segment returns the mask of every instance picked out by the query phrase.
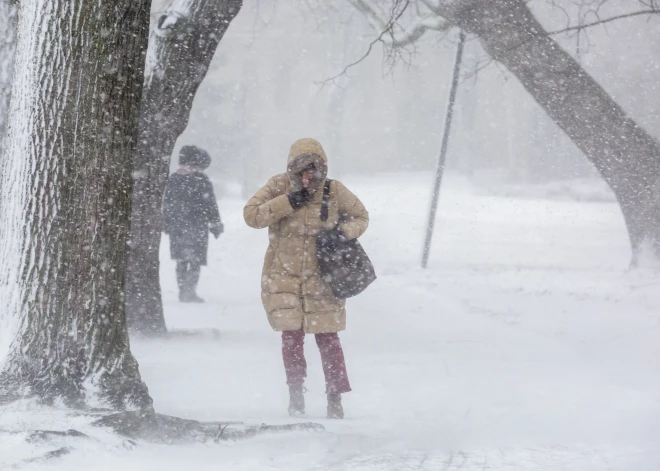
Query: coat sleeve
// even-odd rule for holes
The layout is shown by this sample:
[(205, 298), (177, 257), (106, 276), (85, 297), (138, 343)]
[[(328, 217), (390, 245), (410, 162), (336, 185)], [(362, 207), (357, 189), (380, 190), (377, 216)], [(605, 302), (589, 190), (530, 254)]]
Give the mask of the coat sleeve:
[(358, 197), (349, 190), (340, 182), (336, 182), (337, 187), (339, 211), (342, 222), (340, 223), (339, 228), (348, 240), (360, 237), (366, 230), (369, 224), (369, 216), (368, 212)]
[(222, 225), (221, 219), (214, 191), (213, 185), (210, 180), (206, 179), (202, 191), (201, 199), (203, 208), (203, 213), (211, 228), (216, 227), (221, 227)]
[(256, 192), (256, 193), (247, 203), (244, 209), (244, 219), (248, 226), (258, 229), (268, 227), (276, 223), (282, 219), (294, 213), (294, 209), (291, 205), (287, 195), (282, 193), (278, 188), (275, 178), (271, 178), (265, 186)]

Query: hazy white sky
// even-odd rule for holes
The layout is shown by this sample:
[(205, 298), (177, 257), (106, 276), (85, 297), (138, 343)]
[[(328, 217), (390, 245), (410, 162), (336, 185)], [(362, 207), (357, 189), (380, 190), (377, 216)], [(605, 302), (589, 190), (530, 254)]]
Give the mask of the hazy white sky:
[[(246, 175), (258, 181), (283, 169), (289, 143), (302, 135), (320, 138), (331, 157), (331, 172), (379, 171), (432, 168), (436, 161), (454, 53), (453, 34), (443, 41), (433, 32), (418, 43), (407, 65), (401, 59), (391, 73), (383, 58), (383, 51), (379, 44), (368, 59), (350, 71), (350, 79), (341, 78), (341, 87), (319, 84), (362, 55), (376, 34), (347, 1), (333, 0), (324, 7), (311, 7), (303, 0), (264, 0), (246, 3), (221, 42), (209, 76), (199, 91), (188, 130), (179, 143), (194, 142), (207, 147), (217, 158), (212, 171), (240, 178)], [(471, 78), (473, 70), (487, 59), (476, 41), (468, 43), (448, 164), (463, 171), (486, 168), (501, 168), (517, 177), (534, 178), (534, 173), (549, 177), (582, 176), (590, 166), (519, 85), (500, 65), (492, 64)], [(653, 62), (660, 49), (660, 21), (638, 17), (595, 28), (581, 38), (581, 60), (589, 72), (639, 121), (655, 134), (660, 125), (657, 107), (659, 69)], [(566, 26), (565, 13), (541, 1), (531, 3), (543, 24), (551, 31)], [(601, 15), (607, 17), (635, 7), (633, 0), (611, 1)], [(576, 39), (560, 36), (562, 45), (575, 54)], [(570, 9), (572, 1), (556, 2)]]

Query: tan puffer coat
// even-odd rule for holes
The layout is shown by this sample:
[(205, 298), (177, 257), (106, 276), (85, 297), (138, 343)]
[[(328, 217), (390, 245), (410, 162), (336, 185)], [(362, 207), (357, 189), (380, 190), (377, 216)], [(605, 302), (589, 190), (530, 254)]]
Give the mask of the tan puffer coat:
[[(326, 222), (321, 221), (320, 214), (324, 185), (327, 173), (327, 157), (318, 141), (307, 138), (296, 141), (292, 146), (288, 160), (287, 173), (274, 176), (248, 202), (244, 209), (244, 217), (247, 224), (254, 228), (269, 228), (269, 242), (262, 275), (262, 299), (271, 327), (277, 331), (290, 331), (302, 329), (307, 333), (328, 333), (344, 331), (346, 324), (345, 300), (336, 298), (327, 283), (320, 278), (315, 241), (320, 231), (334, 229), (342, 216), (340, 228), (348, 239), (358, 238), (366, 231), (369, 221), (368, 213), (360, 200), (340, 182), (334, 180), (330, 188), (329, 216)], [(288, 193), (302, 189), (301, 173), (312, 162), (318, 170), (311, 203), (295, 211), (289, 202)]]

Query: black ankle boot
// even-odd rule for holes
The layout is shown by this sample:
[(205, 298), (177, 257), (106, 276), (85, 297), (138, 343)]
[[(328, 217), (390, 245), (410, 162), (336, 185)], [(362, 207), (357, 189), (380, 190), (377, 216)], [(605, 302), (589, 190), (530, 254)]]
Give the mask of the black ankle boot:
[(185, 303), (204, 303), (205, 301), (204, 299), (199, 297), (193, 290), (188, 289), (184, 289), (179, 292), (179, 301)]
[(327, 408), (327, 419), (344, 419), (344, 412), (341, 400), (341, 393), (328, 393), (327, 396), (328, 403)]
[(305, 403), (303, 389), (303, 385), (295, 385), (293, 386), (289, 386), (290, 401), (288, 410), (290, 417), (299, 416), (305, 414)]
[(204, 303), (205, 301), (204, 299), (198, 296), (194, 293), (190, 294), (188, 294), (180, 295), (179, 298), (180, 302), (189, 303)]

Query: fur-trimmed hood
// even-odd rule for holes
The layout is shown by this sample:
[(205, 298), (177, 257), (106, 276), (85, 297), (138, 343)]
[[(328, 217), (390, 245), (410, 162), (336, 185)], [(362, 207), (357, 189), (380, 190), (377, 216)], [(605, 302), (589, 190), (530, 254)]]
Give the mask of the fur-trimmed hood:
[(298, 191), (302, 189), (302, 182), (301, 173), (312, 164), (316, 170), (315, 186), (311, 191), (313, 193), (324, 185), (328, 171), (328, 159), (326, 154), (320, 143), (316, 140), (311, 138), (303, 138), (294, 142), (289, 152), (287, 168), (287, 172), (291, 185), (292, 191)]

